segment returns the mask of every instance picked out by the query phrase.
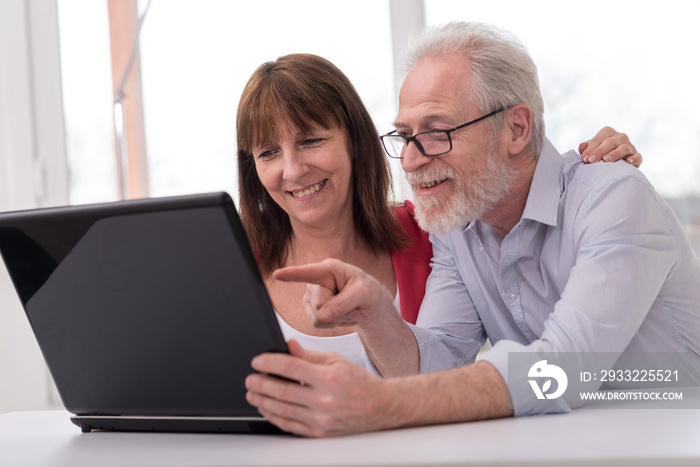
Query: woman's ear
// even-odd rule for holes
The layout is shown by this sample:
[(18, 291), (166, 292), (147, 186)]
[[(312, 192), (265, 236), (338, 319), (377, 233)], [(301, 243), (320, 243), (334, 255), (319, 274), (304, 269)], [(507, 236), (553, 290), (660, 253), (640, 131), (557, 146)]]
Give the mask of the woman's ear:
[(506, 118), (506, 125), (509, 132), (509, 137), (508, 146), (509, 154), (513, 155), (520, 154), (525, 148), (530, 141), (533, 119), (533, 114), (529, 106), (522, 104), (518, 104), (510, 109)]

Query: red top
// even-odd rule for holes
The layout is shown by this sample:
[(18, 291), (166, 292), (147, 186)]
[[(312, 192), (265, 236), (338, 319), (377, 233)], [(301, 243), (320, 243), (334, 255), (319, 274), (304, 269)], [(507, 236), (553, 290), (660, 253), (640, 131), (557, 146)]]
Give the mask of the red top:
[(405, 321), (415, 324), (424, 295), (426, 282), (431, 270), (430, 264), (432, 257), (432, 245), (428, 238), (428, 234), (419, 227), (414, 217), (414, 206), (408, 199), (403, 205), (395, 207), (393, 211), (404, 232), (410, 239), (412, 243), (407, 247), (393, 252), (391, 256), (397, 280), (400, 303), (401, 315)]

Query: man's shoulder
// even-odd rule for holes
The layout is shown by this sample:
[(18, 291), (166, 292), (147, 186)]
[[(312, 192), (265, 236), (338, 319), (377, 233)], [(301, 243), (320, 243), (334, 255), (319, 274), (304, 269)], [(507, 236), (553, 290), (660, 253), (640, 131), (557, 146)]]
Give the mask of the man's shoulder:
[(565, 154), (565, 164), (563, 169), (563, 173), (565, 189), (577, 187), (584, 187), (594, 191), (598, 191), (614, 183), (632, 179), (638, 180), (652, 189), (653, 188), (648, 180), (640, 170), (625, 161), (609, 162), (599, 162), (591, 164), (583, 163), (579, 155)]

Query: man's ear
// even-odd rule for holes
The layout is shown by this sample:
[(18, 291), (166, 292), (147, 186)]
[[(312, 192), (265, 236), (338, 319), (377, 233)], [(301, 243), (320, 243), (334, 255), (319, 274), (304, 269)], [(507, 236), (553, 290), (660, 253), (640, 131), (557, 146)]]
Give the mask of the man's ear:
[(520, 154), (525, 148), (530, 140), (533, 120), (533, 114), (529, 106), (522, 104), (518, 104), (509, 110), (505, 123), (509, 132), (509, 137), (508, 146), (509, 154), (513, 155)]

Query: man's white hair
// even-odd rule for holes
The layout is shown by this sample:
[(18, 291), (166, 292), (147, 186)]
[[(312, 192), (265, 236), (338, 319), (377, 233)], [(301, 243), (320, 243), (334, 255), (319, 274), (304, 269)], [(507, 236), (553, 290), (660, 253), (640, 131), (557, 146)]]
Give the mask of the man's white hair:
[[(488, 113), (503, 107), (507, 107), (521, 103), (529, 106), (533, 113), (533, 125), (530, 140), (527, 147), (536, 157), (541, 150), (544, 139), (544, 105), (539, 86), (537, 68), (524, 45), (513, 35), (507, 31), (488, 24), (475, 22), (454, 22), (428, 29), (416, 37), (409, 46), (406, 58), (406, 67), (408, 71), (424, 57), (439, 57), (447, 55), (462, 54), (468, 58), (472, 72), (472, 87), (471, 92), (482, 113)], [(489, 118), (488, 123), (495, 134), (499, 134), (504, 118)]]

